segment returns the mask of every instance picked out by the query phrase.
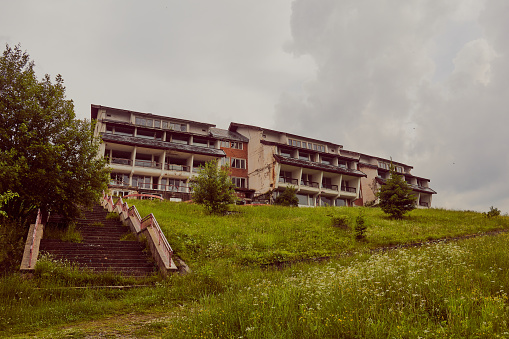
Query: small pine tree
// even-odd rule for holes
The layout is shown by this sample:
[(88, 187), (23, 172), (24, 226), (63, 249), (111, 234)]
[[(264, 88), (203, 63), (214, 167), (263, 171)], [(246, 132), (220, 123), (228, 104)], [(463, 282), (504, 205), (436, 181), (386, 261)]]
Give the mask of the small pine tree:
[(366, 226), (364, 217), (362, 213), (362, 211), (360, 211), (358, 216), (356, 218), (355, 232), (355, 236), (356, 240), (360, 241), (366, 239), (366, 234), (367, 226)]
[(297, 207), (299, 202), (299, 201), (296, 195), (296, 189), (295, 187), (287, 186), (284, 191), (275, 198), (274, 203), (274, 204), (284, 206)]
[(234, 203), (236, 199), (235, 192), (235, 186), (232, 182), (229, 176), (229, 166), (224, 166), (219, 169), (217, 160), (213, 160), (206, 163), (205, 166), (201, 166), (200, 174), (190, 182), (193, 192), (193, 199), (196, 203), (204, 205), (209, 212), (215, 214), (225, 214), (228, 209), (228, 204)]
[(381, 187), (376, 196), (380, 199), (379, 205), (383, 211), (395, 219), (402, 219), (403, 215), (411, 210), (415, 209), (415, 204), (416, 198), (408, 184), (404, 181), (402, 176), (397, 174), (393, 165), (391, 163), (390, 172), (390, 178)]

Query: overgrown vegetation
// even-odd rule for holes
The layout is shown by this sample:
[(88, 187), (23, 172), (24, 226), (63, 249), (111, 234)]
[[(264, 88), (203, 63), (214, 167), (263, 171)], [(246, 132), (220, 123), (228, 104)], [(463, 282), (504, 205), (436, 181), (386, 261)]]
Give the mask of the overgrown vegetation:
[(60, 214), (71, 219), (79, 214), (80, 206), (90, 206), (98, 200), (108, 181), (108, 175), (104, 160), (96, 157), (100, 141), (93, 137), (93, 124), (89, 121), (76, 119), (72, 100), (66, 99), (64, 81), (58, 74), (53, 82), (48, 74), (41, 80), (37, 79), (34, 69), (34, 63), (27, 52), (23, 52), (19, 45), (12, 48), (7, 45), (0, 59), (0, 192), (12, 191), (17, 194), (3, 207), (8, 216), (22, 227), (34, 222), (37, 209)]
[(228, 209), (228, 205), (234, 203), (236, 199), (235, 192), (235, 186), (229, 176), (229, 166), (223, 166), (219, 168), (217, 160), (211, 160), (203, 166), (200, 166), (200, 171), (198, 176), (192, 179), (191, 184), (193, 195), (193, 201), (204, 206), (209, 213), (216, 214), (225, 214)]
[[(411, 211), (402, 221), (389, 218), (378, 208), (321, 207), (310, 209), (299, 209), (274, 206), (234, 206), (236, 213), (226, 216), (211, 215), (197, 205), (143, 200), (132, 201), (143, 216), (153, 212), (176, 254), (189, 264), (194, 273), (184, 276), (174, 275), (147, 288), (129, 289), (70, 289), (66, 287), (116, 284), (125, 285), (137, 283), (115, 275), (99, 277), (47, 258), (42, 263), (31, 281), (13, 274), (0, 280), (0, 332), (7, 338), (19, 333), (56, 338), (71, 336), (92, 337), (101, 335), (176, 338), (202, 337), (209, 338), (264, 338), (268, 337), (291, 338), (382, 338), (503, 337), (508, 331), (507, 293), (509, 286), (509, 238), (507, 234), (372, 254), (368, 250), (379, 246), (414, 242), (509, 228), (509, 217), (486, 218), (480, 213), (435, 209)], [(345, 216), (348, 222), (360, 225), (356, 220), (361, 215), (367, 227), (365, 241), (357, 242), (351, 232), (331, 225), (331, 215)], [(321, 263), (313, 261), (296, 262), (282, 269), (261, 265), (332, 255), (332, 260)], [(98, 328), (88, 327), (77, 321), (109, 318)], [(130, 312), (123, 324), (114, 323), (108, 333), (108, 322)], [(148, 313), (152, 313), (150, 322), (135, 322)]]
[(299, 202), (299, 201), (296, 195), (296, 188), (292, 186), (287, 186), (284, 191), (277, 196), (274, 200), (274, 204), (277, 205), (291, 207), (297, 207)]

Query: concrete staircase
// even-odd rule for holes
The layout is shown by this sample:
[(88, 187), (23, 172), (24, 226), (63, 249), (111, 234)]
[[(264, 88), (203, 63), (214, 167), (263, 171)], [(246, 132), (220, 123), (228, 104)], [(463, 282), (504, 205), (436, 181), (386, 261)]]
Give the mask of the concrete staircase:
[[(121, 224), (120, 220), (106, 219), (107, 212), (99, 205), (94, 207), (92, 211), (85, 211), (85, 218), (77, 220), (77, 229), (81, 234), (84, 240), (80, 243), (74, 243), (51, 239), (41, 239), (40, 251), (48, 253), (55, 259), (67, 260), (97, 272), (104, 272), (109, 271), (128, 276), (146, 276), (156, 272), (156, 267), (150, 258), (150, 253), (146, 252), (144, 243), (136, 241), (124, 241), (120, 239), (131, 232), (129, 228)], [(53, 222), (51, 217), (48, 223)]]

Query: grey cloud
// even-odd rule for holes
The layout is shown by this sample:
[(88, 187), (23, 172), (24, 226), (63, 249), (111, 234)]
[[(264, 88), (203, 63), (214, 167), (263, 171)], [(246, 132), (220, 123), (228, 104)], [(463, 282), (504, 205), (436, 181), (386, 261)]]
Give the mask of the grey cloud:
[[(497, 205), (507, 211), (509, 183), (506, 179), (509, 168), (508, 156), (506, 150), (509, 139), (505, 126), (509, 119), (506, 113), (509, 67), (504, 53), (508, 48), (503, 35), (509, 28), (506, 18), (509, 11), (504, 1), (486, 1), (484, 8), (477, 3), (432, 1), (381, 1), (375, 2), (361, 1), (321, 2), (321, 7), (312, 1), (296, 0), (293, 5), (292, 22), (293, 41), (286, 49), (298, 55), (310, 55), (315, 61), (318, 68), (316, 79), (309, 83), (302, 95), (282, 94), (277, 107), (277, 125), (290, 120), (292, 132), (336, 141), (347, 148), (371, 154), (388, 157), (414, 165), (414, 173), (431, 179), (431, 185), (440, 193), (435, 197), (436, 205), (451, 208), (487, 209), (491, 205)], [(445, 38), (456, 38), (463, 42), (450, 41), (459, 47), (455, 53), (441, 53), (435, 50), (446, 43)], [(465, 27), (465, 33), (450, 34), (453, 27)], [(436, 63), (447, 62), (450, 66)], [(437, 77), (436, 72), (445, 73)]]

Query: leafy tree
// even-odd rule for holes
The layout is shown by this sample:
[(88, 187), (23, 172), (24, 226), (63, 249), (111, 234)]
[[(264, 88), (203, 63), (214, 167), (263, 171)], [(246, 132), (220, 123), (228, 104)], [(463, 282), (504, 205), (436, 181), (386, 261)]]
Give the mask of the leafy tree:
[(75, 119), (73, 101), (65, 99), (65, 89), (62, 76), (57, 75), (53, 84), (49, 75), (45, 75), (40, 82), (34, 73), (34, 63), (26, 52), (22, 51), (19, 45), (12, 48), (7, 45), (0, 59), (0, 192), (12, 191), (19, 195), (5, 203), (4, 210), (9, 217), (26, 221), (32, 212), (38, 208), (60, 214), (70, 219), (77, 216), (81, 206), (89, 206), (98, 201), (102, 190), (106, 188), (108, 176), (104, 161), (97, 156), (99, 141), (93, 137), (93, 126), (91, 122)]
[(299, 202), (299, 201), (296, 195), (296, 188), (291, 186), (287, 186), (284, 191), (275, 198), (274, 202), (276, 205), (287, 206), (297, 207)]
[(393, 165), (391, 163), (390, 172), (390, 178), (381, 187), (377, 195), (380, 200), (379, 205), (384, 212), (388, 214), (393, 218), (397, 219), (401, 219), (404, 214), (414, 209), (416, 198), (408, 184), (404, 181), (402, 176), (397, 174)]
[(235, 186), (229, 176), (229, 166), (223, 166), (219, 168), (217, 159), (207, 162), (204, 166), (200, 166), (201, 169), (198, 176), (191, 181), (191, 185), (193, 192), (193, 199), (196, 203), (204, 205), (209, 212), (215, 214), (222, 214), (226, 213), (229, 204), (234, 203), (236, 199), (235, 192)]

